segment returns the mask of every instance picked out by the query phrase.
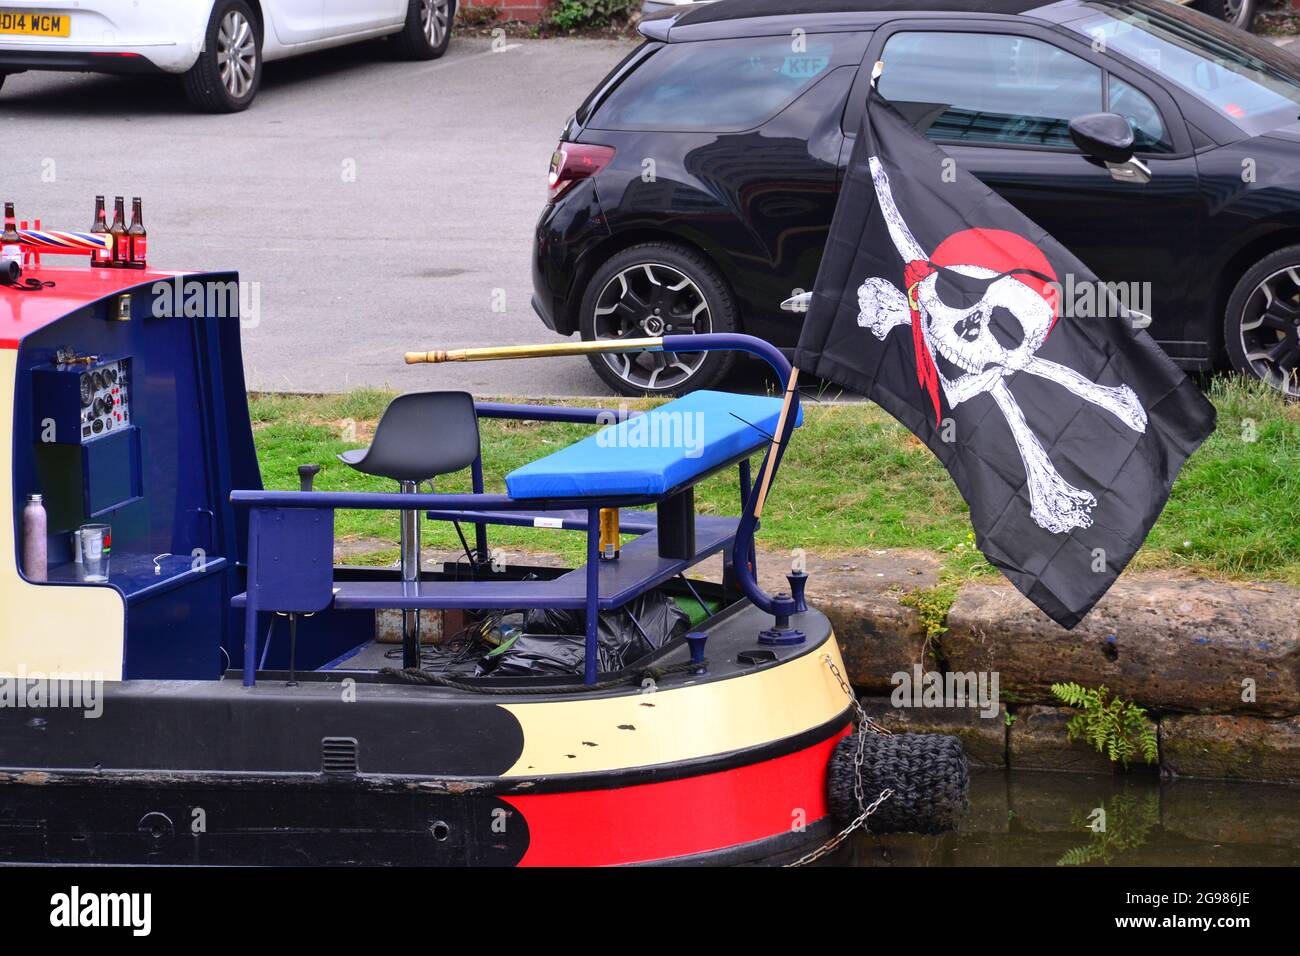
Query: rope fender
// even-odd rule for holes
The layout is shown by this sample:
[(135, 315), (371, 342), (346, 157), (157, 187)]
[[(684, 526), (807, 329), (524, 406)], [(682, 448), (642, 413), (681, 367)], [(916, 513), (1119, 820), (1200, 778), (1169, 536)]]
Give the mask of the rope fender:
[[(892, 796), (879, 805), (868, 821), (868, 829), (874, 833), (912, 832), (934, 834), (951, 830), (968, 807), (969, 770), (966, 755), (957, 737), (941, 734), (894, 733), (890, 735), (863, 734), (862, 790), (872, 794), (892, 789)], [(852, 735), (838, 742), (828, 765), (827, 778), (828, 804), (834, 819), (842, 825), (855, 819), (861, 811), (855, 793), (855, 759), (858, 740)]]

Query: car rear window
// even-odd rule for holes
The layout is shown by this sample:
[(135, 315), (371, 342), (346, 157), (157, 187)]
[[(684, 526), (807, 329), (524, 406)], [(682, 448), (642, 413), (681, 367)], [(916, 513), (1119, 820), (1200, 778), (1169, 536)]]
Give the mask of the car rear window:
[(636, 68), (635, 64), (661, 49), (664, 44), (647, 40), (642, 42), (618, 62), (592, 90), (575, 113), (575, 118), (580, 125), (585, 125), (593, 109), (601, 100)]
[(590, 128), (617, 130), (689, 130), (736, 131), (754, 128), (778, 113), (838, 66), (860, 64), (869, 34), (861, 33), (805, 34), (798, 32), (776, 36), (669, 43), (646, 59), (597, 106), (587, 123)]

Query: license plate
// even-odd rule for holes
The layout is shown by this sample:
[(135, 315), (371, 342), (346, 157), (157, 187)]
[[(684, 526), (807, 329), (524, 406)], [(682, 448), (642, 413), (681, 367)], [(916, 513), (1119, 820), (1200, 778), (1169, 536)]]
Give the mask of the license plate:
[(47, 14), (7, 10), (0, 10), (0, 34), (63, 37), (70, 36), (71, 17), (66, 14)]

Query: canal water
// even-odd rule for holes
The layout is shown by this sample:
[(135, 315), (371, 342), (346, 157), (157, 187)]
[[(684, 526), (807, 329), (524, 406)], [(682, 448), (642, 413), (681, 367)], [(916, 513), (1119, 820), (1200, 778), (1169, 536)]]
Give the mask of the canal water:
[(1300, 787), (1197, 780), (1160, 781), (1154, 776), (1117, 775), (1107, 776), (1022, 771), (1004, 772), (971, 773), (971, 808), (957, 831), (939, 836), (862, 834), (848, 841), (828, 862), (861, 866), (1193, 866), (1300, 865)]

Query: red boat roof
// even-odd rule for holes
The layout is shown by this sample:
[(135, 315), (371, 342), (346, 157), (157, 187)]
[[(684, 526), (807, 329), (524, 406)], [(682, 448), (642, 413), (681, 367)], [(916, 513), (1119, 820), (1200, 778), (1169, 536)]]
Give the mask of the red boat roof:
[(92, 268), (88, 267), (42, 268), (23, 269), (23, 277), (55, 282), (53, 286), (37, 291), (24, 291), (0, 284), (0, 349), (17, 349), (22, 339), (70, 313), (106, 297), (110, 297), (138, 286), (172, 278), (184, 274), (151, 270)]

